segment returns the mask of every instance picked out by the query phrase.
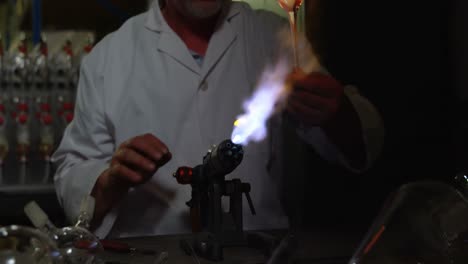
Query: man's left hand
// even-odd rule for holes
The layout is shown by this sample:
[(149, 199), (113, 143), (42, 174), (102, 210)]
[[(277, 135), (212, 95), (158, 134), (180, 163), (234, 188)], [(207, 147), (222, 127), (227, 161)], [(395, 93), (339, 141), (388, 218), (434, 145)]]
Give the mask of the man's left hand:
[(307, 126), (314, 126), (322, 124), (334, 116), (340, 107), (344, 93), (343, 86), (336, 80), (330, 76), (322, 73), (316, 72), (306, 74), (296, 71), (289, 78), (292, 84), (292, 91), (287, 103), (287, 110), (294, 119)]

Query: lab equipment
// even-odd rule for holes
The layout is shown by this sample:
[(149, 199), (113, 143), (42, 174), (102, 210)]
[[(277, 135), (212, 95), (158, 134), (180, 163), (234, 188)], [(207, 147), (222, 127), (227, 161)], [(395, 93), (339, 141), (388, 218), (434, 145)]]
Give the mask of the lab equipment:
[[(2, 91), (2, 93), (6, 90), (5, 79), (6, 81), (5, 74), (5, 52), (3, 46), (3, 41), (1, 33), (0, 34), (0, 91)], [(2, 98), (3, 100), (3, 95)]]
[(3, 109), (2, 104), (0, 104), (0, 167), (3, 166), (3, 163), (8, 153), (9, 149), (8, 137), (7, 132), (7, 117), (4, 110)]
[(3, 264), (17, 263), (40, 264), (60, 264), (65, 263), (63, 257), (60, 253), (55, 242), (45, 234), (36, 229), (23, 226), (11, 225), (13, 226), (0, 227), (0, 263)]
[(16, 115), (16, 140), (18, 160), (22, 163), (26, 163), (28, 159), (30, 150), (31, 137), (30, 132), (30, 118), (28, 109), (29, 109), (27, 103), (23, 102), (17, 105), (18, 112)]
[(30, 57), (31, 57), (31, 69), (32, 73), (31, 75), (32, 81), (32, 85), (41, 88), (45, 87), (48, 76), (48, 47), (46, 39), (44, 35), (42, 35), (41, 40), (39, 44), (35, 46)]
[[(186, 203), (190, 208), (192, 224), (192, 229), (195, 233), (195, 237), (190, 244), (198, 255), (212, 260), (223, 260), (223, 247), (247, 245), (247, 240), (244, 233), (243, 224), (242, 194), (245, 194), (252, 213), (255, 215), (255, 210), (249, 194), (250, 190), (250, 183), (244, 183), (239, 179), (225, 180), (225, 176), (233, 171), (242, 161), (244, 152), (242, 146), (234, 143), (230, 140), (224, 140), (218, 145), (211, 148), (203, 159), (203, 163), (193, 168), (187, 167), (179, 167), (174, 174), (174, 176), (180, 184), (190, 184), (192, 187), (192, 199)], [(222, 205), (222, 198), (224, 195), (230, 198), (229, 212), (224, 212)]]
[(30, 118), (28, 110), (29, 108), (27, 102), (21, 102), (17, 105), (18, 113), (15, 118), (16, 132), (16, 147), (17, 159), (19, 166), (19, 181), (22, 185), (26, 183), (26, 175), (28, 159), (30, 158), (31, 134)]
[(29, 203), (25, 207), (25, 212), (35, 227), (42, 231), (55, 241), (59, 250), (68, 263), (94, 263), (100, 261), (95, 255), (103, 250), (102, 246), (98, 238), (91, 233), (88, 229), (90, 224), (91, 217), (94, 210), (94, 200), (92, 197), (88, 197), (82, 200), (80, 214), (75, 225), (62, 228), (58, 228), (49, 220), (47, 215), (42, 210), (34, 201)]
[(104, 240), (100, 240), (100, 241), (104, 249), (107, 251), (122, 253), (138, 254), (149, 255), (155, 255), (159, 253), (158, 251), (151, 249), (144, 249), (130, 246), (129, 244), (121, 241), (115, 240)]
[(42, 182), (46, 184), (51, 174), (51, 161), (50, 159), (54, 149), (55, 144), (54, 140), (55, 136), (54, 133), (53, 120), (53, 116), (48, 112), (42, 112), (39, 116), (39, 149), (40, 157), (43, 163), (44, 167), (43, 177)]
[(60, 51), (51, 58), (50, 67), (50, 81), (52, 86), (56, 93), (54, 103), (60, 106), (65, 103), (72, 103), (74, 99), (73, 74), (74, 76), (74, 59), (75, 59), (73, 51), (72, 43), (69, 38), (62, 47)]
[(468, 201), (461, 193), (451, 186), (444, 183), (428, 181), (406, 184), (390, 195), (366, 236), (348, 264), (410, 264), (414, 263), (437, 264), (461, 264), (468, 263)]
[(28, 48), (26, 36), (23, 32), (20, 37), (20, 43), (17, 48), (16, 52), (8, 56), (8, 60), (6, 65), (6, 73), (11, 90), (12, 96), (12, 102), (14, 105), (27, 102), (28, 94), (28, 85), (31, 80), (29, 73), (29, 69), (31, 65), (30, 57), (28, 55)]
[(51, 112), (50, 103), (50, 99), (51, 87), (48, 83), (49, 66), (48, 47), (45, 36), (42, 34), (40, 43), (35, 47), (32, 53), (31, 58), (32, 65), (30, 70), (32, 79), (31, 83), (32, 87), (32, 94), (34, 99), (33, 112), (36, 112), (36, 116), (37, 115), (44, 111)]
[[(94, 38), (91, 32), (57, 32), (53, 31), (43, 33), (38, 44), (32, 46), (27, 34), (23, 32), (17, 37), (8, 50), (3, 50), (1, 35), (0, 39), (0, 165), (0, 179), (1, 185), (9, 185), (14, 188), (18, 185), (29, 185), (40, 188), (50, 184), (53, 171), (49, 158), (62, 138), (64, 129), (73, 119), (75, 91), (77, 84), (77, 75), (81, 60), (85, 56), (91, 51)], [(79, 54), (79, 60), (75, 60), (74, 53)], [(71, 40), (78, 48), (74, 51)]]

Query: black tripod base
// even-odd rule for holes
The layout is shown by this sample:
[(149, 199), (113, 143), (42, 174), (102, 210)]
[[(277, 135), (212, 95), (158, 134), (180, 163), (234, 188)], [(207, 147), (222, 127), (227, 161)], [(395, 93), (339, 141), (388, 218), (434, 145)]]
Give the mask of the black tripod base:
[(219, 241), (214, 238), (211, 234), (205, 234), (201, 235), (197, 233), (193, 239), (185, 239), (180, 241), (180, 246), (183, 251), (188, 255), (195, 255), (199, 257), (213, 261), (223, 261), (223, 247)]
[(224, 243), (218, 239), (211, 233), (204, 233), (194, 234), (194, 238), (186, 240), (181, 240), (180, 245), (183, 251), (188, 255), (192, 255), (194, 254), (202, 258), (213, 261), (221, 261), (224, 259), (223, 254), (223, 249), (229, 247), (244, 247), (256, 249), (266, 256), (269, 257), (280, 242), (280, 240), (271, 235), (260, 232), (253, 232), (245, 235), (242, 240), (232, 241), (230, 243), (224, 242)]

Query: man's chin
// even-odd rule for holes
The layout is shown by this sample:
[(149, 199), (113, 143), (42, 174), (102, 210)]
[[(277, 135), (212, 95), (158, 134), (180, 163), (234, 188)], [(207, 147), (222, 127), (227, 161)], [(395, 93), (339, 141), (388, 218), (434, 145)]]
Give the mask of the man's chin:
[(216, 17), (221, 11), (223, 6), (223, 4), (217, 1), (212, 1), (208, 0), (204, 1), (202, 0), (198, 0), (200, 1), (193, 2), (189, 10), (191, 16), (195, 19), (202, 19), (202, 20)]

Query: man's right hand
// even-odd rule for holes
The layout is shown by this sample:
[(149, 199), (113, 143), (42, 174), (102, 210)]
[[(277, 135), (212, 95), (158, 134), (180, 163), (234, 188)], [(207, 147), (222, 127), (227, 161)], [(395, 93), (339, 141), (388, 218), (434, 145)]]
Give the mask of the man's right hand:
[(123, 197), (127, 192), (129, 188), (146, 182), (155, 174), (157, 170), (168, 162), (172, 156), (167, 147), (164, 143), (152, 134), (146, 134), (129, 139), (121, 144), (114, 154), (110, 163), (110, 167), (100, 175), (93, 189), (92, 194), (96, 201), (93, 223), (98, 224), (117, 201)]
[(106, 176), (109, 180), (119, 184), (127, 185), (129, 187), (143, 183), (150, 179), (159, 168), (168, 162), (171, 158), (171, 154), (166, 145), (152, 134), (147, 134), (135, 137), (126, 141), (119, 146), (112, 159), (110, 165), (110, 167)]

